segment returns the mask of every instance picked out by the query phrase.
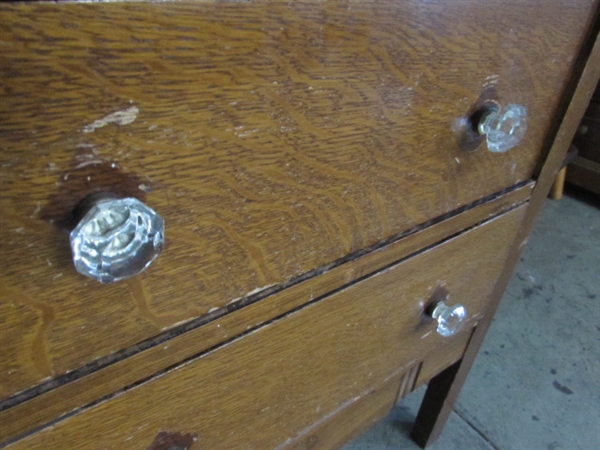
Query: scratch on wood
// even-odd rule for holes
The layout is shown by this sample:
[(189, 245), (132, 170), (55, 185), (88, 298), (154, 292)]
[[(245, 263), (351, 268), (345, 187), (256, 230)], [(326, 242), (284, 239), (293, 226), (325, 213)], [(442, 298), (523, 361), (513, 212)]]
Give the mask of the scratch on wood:
[(425, 339), (427, 337), (431, 334), (432, 334), (432, 331), (430, 331), (428, 332), (422, 336), (421, 337), (420, 339)]
[(80, 163), (75, 168), (75, 170), (77, 170), (83, 168), (90, 165), (96, 165), (103, 164), (103, 161), (99, 160), (91, 160)]
[[(240, 297), (235, 298), (230, 301), (229, 301), (228, 305), (235, 303), (243, 299), (247, 298), (260, 292), (268, 289), (275, 286), (277, 284), (270, 284), (265, 286), (257, 288), (251, 291)], [(210, 313), (213, 310), (209, 310)]]
[(140, 110), (135, 106), (130, 107), (125, 109), (108, 115), (102, 118), (97, 120), (92, 123), (85, 126), (82, 131), (86, 133), (94, 132), (96, 129), (101, 128), (107, 125), (107, 124), (114, 123), (120, 126), (127, 125), (135, 121)]

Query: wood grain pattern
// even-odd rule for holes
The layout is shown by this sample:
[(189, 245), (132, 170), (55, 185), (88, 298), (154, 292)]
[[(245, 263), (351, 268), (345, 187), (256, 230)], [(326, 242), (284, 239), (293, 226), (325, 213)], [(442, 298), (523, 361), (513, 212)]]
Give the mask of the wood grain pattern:
[[(383, 383), (390, 377), (411, 367), (426, 355), (445, 344), (445, 339), (436, 333), (434, 321), (424, 316), (425, 303), (437, 286), (445, 284), (451, 295), (450, 301), (459, 301), (466, 305), (470, 315), (465, 334), (483, 316), (495, 279), (502, 270), (507, 252), (506, 243), (514, 239), (526, 208), (522, 206), (337, 293), (303, 308), (200, 357), (74, 416), (54, 424), (7, 447), (13, 449), (60, 448), (74, 442), (82, 449), (101, 447), (127, 449), (145, 447), (160, 430), (174, 430), (198, 435), (200, 445), (213, 449), (250, 448), (261, 449), (287, 445), (328, 414), (334, 414)], [(481, 258), (471, 258), (475, 246)]]
[(154, 346), (84, 376), (76, 377), (67, 384), (61, 385), (10, 408), (0, 411), (0, 443), (15, 438), (71, 411), (89, 404), (192, 357), (206, 351), (224, 341), (276, 318), (312, 300), (317, 299), (329, 293), (450, 237), (462, 231), (525, 202), (529, 198), (534, 184), (530, 184), (467, 210), (407, 236), (384, 247), (311, 278), (233, 312), (222, 310), (212, 313), (213, 321), (176, 336), (156, 342)]
[[(0, 127), (2, 138), (0, 185), (0, 225), (2, 345), (0, 351), (0, 395), (7, 396), (143, 341), (184, 321), (201, 316), (267, 286), (280, 283), (530, 177), (562, 89), (595, 2), (552, 0), (539, 7), (536, 2), (445, 2), (317, 3), (290, 2), (57, 5), (1, 4)], [(103, 287), (79, 277), (71, 267), (66, 232), (57, 226), (68, 224), (70, 211), (88, 192), (106, 189), (143, 198), (167, 220), (167, 249), (145, 275), (124, 283)], [(497, 156), (484, 151), (461, 153), (453, 127), (489, 83), (494, 85), (501, 100), (525, 104), (530, 111), (530, 130), (520, 150)]]
[(377, 386), (373, 391), (357, 399), (336, 414), (329, 416), (309, 429), (305, 434), (289, 445), (285, 446), (285, 450), (333, 450), (341, 448), (344, 444), (364, 431), (388, 414), (394, 403), (394, 398), (398, 395), (399, 385), (406, 385), (414, 372), (414, 368), (404, 374), (393, 376), (381, 386)]
[(588, 36), (581, 50), (568, 87), (562, 95), (562, 107), (555, 120), (556, 126), (548, 137), (550, 149), (547, 158), (543, 161), (535, 189), (517, 238), (510, 251), (508, 260), (494, 289), (494, 293), (490, 300), (489, 313), (478, 325), (462, 360), (435, 377), (429, 385), (412, 431), (412, 436), (418, 444), (424, 447), (436, 441), (440, 434), (471, 368), (511, 277), (520, 255), (522, 247), (526, 244), (529, 235), (552, 186), (555, 175), (561, 168), (566, 154), (596, 86), (600, 79), (600, 8), (597, 8), (593, 17), (593, 25), (588, 31)]

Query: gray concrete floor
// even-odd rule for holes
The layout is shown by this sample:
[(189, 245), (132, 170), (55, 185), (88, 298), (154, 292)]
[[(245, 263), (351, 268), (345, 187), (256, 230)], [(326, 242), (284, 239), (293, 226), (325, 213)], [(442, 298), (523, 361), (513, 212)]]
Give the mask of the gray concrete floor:
[[(600, 450), (600, 199), (584, 192), (571, 189), (561, 201), (548, 200), (526, 247), (496, 316), (452, 414), (439, 440), (429, 448), (435, 450)], [(425, 389), (421, 389), (407, 396), (387, 417), (355, 440), (345, 446), (343, 450), (365, 450), (418, 449), (408, 436)]]

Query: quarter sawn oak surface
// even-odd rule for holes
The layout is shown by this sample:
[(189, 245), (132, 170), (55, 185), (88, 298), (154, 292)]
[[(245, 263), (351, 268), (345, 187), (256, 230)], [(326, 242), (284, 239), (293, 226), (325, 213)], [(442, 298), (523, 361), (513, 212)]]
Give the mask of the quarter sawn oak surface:
[[(0, 228), (2, 345), (0, 349), (0, 393), (4, 399), (33, 385), (129, 347), (179, 324), (230, 304), (252, 292), (280, 284), (531, 177), (548, 128), (595, 3), (554, 0), (540, 8), (533, 2), (463, 2), (309, 3), (187, 4), (1, 5), (0, 101)], [(67, 234), (72, 209), (88, 193), (103, 189), (140, 198), (166, 218), (167, 248), (147, 272), (126, 282), (103, 286), (77, 275), (71, 265)], [(531, 127), (521, 147), (500, 156), (481, 150), (466, 154), (457, 143), (461, 121), (485, 89), (493, 88), (499, 101), (526, 105)]]
[[(161, 431), (198, 435), (198, 447), (214, 450), (247, 449), (282, 449), (304, 438), (318, 426), (389, 380), (413, 367), (437, 349), (461, 339), (460, 334), (448, 340), (435, 332), (437, 323), (425, 315), (424, 310), (432, 295), (441, 285), (449, 292), (448, 304), (463, 303), (469, 312), (467, 322), (461, 333), (468, 333), (484, 314), (496, 280), (503, 268), (510, 247), (505, 244), (514, 240), (526, 210), (523, 205), (374, 275), (247, 334), (108, 400), (56, 423), (7, 447), (12, 450), (36, 450), (67, 447), (76, 442), (78, 449), (113, 448), (121, 450), (146, 448)], [(480, 253), (478, 259), (471, 256), (475, 246)]]

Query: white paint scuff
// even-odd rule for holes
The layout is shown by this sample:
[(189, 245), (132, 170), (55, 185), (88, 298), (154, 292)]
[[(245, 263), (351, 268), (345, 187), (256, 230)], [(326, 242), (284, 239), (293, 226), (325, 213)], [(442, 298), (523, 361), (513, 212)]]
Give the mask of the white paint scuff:
[(236, 302), (267, 289), (272, 287), (276, 285), (274, 284), (270, 284), (265, 286), (257, 288), (251, 291), (246, 293), (244, 296), (236, 298), (232, 300), (227, 304), (230, 305)]
[(101, 128), (111, 123), (114, 123), (120, 126), (126, 125), (130, 124), (136, 120), (139, 110), (136, 106), (131, 106), (131, 107), (115, 112), (95, 121), (92, 123), (85, 126), (82, 131), (86, 133), (94, 132), (96, 129)]

